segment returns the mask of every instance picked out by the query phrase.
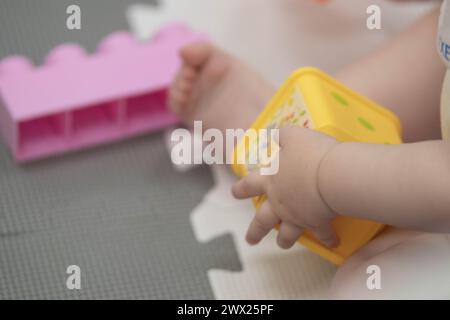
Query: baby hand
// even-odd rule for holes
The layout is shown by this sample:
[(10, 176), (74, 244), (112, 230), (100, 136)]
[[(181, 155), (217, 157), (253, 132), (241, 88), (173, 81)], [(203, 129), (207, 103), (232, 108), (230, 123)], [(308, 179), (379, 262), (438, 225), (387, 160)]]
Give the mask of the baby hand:
[(233, 194), (237, 199), (242, 199), (266, 194), (268, 199), (262, 204), (249, 227), (246, 238), (250, 244), (256, 244), (275, 227), (280, 224), (277, 242), (280, 247), (286, 249), (292, 247), (305, 229), (311, 230), (319, 240), (330, 247), (338, 246), (338, 240), (331, 224), (336, 215), (328, 206), (321, 197), (317, 181), (318, 171), (322, 160), (326, 155), (338, 142), (331, 137), (315, 131), (295, 126), (289, 125), (280, 129), (279, 142), (281, 149), (279, 153), (279, 171), (274, 175), (261, 175), (257, 172), (252, 172), (234, 185), (232, 189)]

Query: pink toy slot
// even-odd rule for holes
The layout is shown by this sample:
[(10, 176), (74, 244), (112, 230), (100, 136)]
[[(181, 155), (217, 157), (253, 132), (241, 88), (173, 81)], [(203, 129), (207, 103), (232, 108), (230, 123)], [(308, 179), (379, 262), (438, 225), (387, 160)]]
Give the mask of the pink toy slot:
[(37, 154), (38, 153), (48, 151), (55, 149), (63, 149), (66, 141), (65, 122), (66, 114), (62, 113), (30, 120), (19, 123), (19, 142), (17, 151), (19, 155)]
[[(127, 101), (127, 122), (131, 125), (131, 129), (135, 130), (139, 130), (145, 127), (148, 123), (152, 123), (156, 127), (164, 127), (173, 122), (176, 118), (174, 115), (170, 116), (162, 116), (166, 107), (166, 90), (161, 90), (153, 93), (134, 97)], [(152, 105), (152, 108), (148, 108), (147, 105)]]
[(73, 133), (72, 138), (73, 142), (87, 141), (94, 139), (105, 139), (117, 132), (120, 128), (116, 113), (117, 105), (114, 101), (111, 103), (106, 103), (76, 110), (72, 113), (72, 119)]
[(167, 109), (167, 90), (180, 64), (178, 52), (183, 45), (195, 41), (206, 40), (205, 35), (193, 33), (182, 24), (173, 24), (164, 28), (150, 41), (140, 44), (127, 32), (114, 33), (103, 40), (94, 54), (88, 55), (80, 46), (69, 44), (60, 46), (52, 50), (48, 55), (43, 66), (36, 68), (26, 58), (18, 56), (9, 57), (0, 62), (0, 131), (17, 161), (29, 161), (104, 143), (164, 128), (177, 122), (176, 116)]

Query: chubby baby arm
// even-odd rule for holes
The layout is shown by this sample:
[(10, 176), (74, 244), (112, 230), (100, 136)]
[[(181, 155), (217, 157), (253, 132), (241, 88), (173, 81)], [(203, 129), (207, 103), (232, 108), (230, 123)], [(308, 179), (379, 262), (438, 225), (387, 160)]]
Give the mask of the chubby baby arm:
[(362, 143), (342, 143), (332, 150), (323, 161), (318, 174), (318, 183), (319, 189), (328, 206), (334, 210), (349, 216), (379, 221), (396, 227), (428, 232), (446, 233), (450, 232), (450, 143), (439, 140), (397, 145), (381, 145)]
[(399, 145), (380, 145), (364, 143), (339, 143), (334, 139), (318, 132), (293, 126), (285, 126), (280, 131), (279, 171), (275, 175), (263, 176), (254, 172), (237, 182), (231, 190), (236, 198), (247, 198), (265, 194), (269, 198), (259, 209), (248, 230), (247, 241), (252, 244), (256, 244), (272, 229), (279, 224), (280, 230), (277, 240), (280, 247), (285, 248), (291, 247), (305, 228), (310, 230), (323, 242), (331, 247), (339, 244), (330, 223), (338, 213), (354, 217), (373, 220), (403, 228), (432, 232), (450, 232), (450, 144), (442, 141), (433, 141)]

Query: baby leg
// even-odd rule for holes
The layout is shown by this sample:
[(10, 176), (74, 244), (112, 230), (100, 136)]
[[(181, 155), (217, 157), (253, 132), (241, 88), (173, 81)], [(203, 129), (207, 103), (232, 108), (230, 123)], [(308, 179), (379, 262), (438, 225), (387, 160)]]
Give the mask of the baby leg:
[(193, 43), (181, 49), (181, 56), (183, 64), (170, 90), (170, 106), (179, 116), (186, 125), (191, 126), (194, 121), (203, 121), (203, 128), (217, 128), (224, 134), (226, 129), (247, 129), (260, 113), (269, 99), (275, 93), (275, 89), (253, 70), (237, 59), (220, 49), (208, 43)]
[[(330, 298), (336, 299), (450, 299), (450, 236), (446, 234), (433, 234), (416, 232), (390, 228), (381, 234), (375, 239), (348, 259), (342, 267), (337, 271), (331, 287)], [(374, 265), (380, 268), (374, 272), (379, 272), (380, 280), (380, 290), (367, 285), (369, 277), (377, 276), (368, 267)]]

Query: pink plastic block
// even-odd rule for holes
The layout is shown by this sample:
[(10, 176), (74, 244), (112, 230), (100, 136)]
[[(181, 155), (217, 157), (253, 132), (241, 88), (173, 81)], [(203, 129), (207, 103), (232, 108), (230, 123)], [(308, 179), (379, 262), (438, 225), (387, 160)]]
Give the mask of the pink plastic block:
[(34, 67), (26, 57), (14, 56), (6, 58), (0, 62), (0, 131), (17, 161), (28, 161), (104, 143), (160, 129), (177, 122), (177, 117), (166, 108), (166, 93), (180, 64), (178, 54), (179, 48), (190, 42), (207, 39), (204, 35), (194, 33), (181, 24), (174, 24), (164, 28), (151, 40), (145, 43), (138, 43), (128, 32), (119, 32), (109, 35), (98, 47), (96, 53), (89, 55), (79, 45), (65, 44), (55, 48), (49, 53), (43, 66)]

